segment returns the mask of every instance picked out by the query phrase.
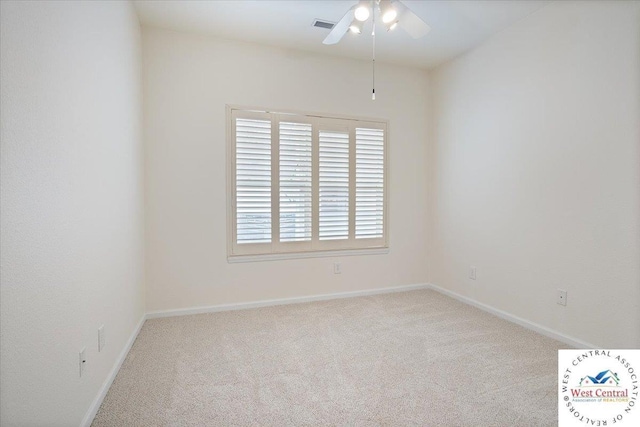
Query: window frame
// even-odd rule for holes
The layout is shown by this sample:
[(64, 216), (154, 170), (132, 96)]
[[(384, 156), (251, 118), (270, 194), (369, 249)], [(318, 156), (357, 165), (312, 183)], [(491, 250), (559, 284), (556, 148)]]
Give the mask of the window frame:
[[(389, 142), (389, 131), (388, 120), (382, 119), (273, 109), (232, 105), (226, 105), (226, 123), (227, 233), (227, 259), (229, 263), (284, 259), (389, 253)], [(236, 239), (237, 216), (236, 201), (236, 117), (248, 119), (271, 120), (271, 141), (272, 145), (271, 166), (271, 243), (247, 243), (237, 244)], [(280, 221), (279, 151), (280, 147), (280, 122), (310, 123), (312, 127), (311, 145), (312, 149), (312, 228), (310, 241), (284, 242), (279, 241)], [(319, 132), (333, 130), (347, 132), (349, 136), (349, 238), (340, 240), (319, 240)], [(356, 182), (356, 128), (379, 129), (383, 131), (383, 176), (382, 237), (370, 238), (355, 238)]]

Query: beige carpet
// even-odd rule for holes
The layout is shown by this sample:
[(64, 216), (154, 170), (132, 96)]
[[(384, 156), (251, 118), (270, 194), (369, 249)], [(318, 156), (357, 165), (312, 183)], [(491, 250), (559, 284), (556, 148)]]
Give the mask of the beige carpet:
[(94, 420), (93, 426), (411, 426), (535, 426), (557, 425), (557, 349), (564, 345), (430, 290), (409, 292), (237, 311), (150, 320), (146, 322)]

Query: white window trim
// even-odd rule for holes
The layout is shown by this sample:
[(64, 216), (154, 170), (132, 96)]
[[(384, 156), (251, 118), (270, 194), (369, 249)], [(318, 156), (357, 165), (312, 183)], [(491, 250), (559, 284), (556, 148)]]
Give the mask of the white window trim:
[[(387, 119), (294, 111), (290, 110), (280, 110), (234, 105), (226, 105), (227, 191), (227, 258), (230, 263), (320, 257), (389, 254), (389, 198), (388, 189), (390, 176), (389, 171), (389, 128)], [(359, 239), (357, 248), (339, 244), (332, 248), (324, 241), (318, 241), (318, 217), (316, 195), (315, 191), (313, 196), (314, 212), (314, 222), (312, 234), (313, 244), (297, 244), (301, 242), (273, 242), (269, 244), (243, 244), (247, 251), (238, 251), (238, 245), (234, 244), (236, 222), (235, 195), (235, 165), (234, 114), (235, 110), (245, 114), (265, 117), (266, 114), (275, 114), (280, 118), (292, 115), (292, 121), (301, 116), (314, 121), (314, 129), (316, 123), (325, 123), (350, 121), (355, 133), (355, 121), (359, 127), (379, 128), (384, 130), (383, 209), (383, 238)], [(317, 189), (318, 151), (318, 131), (313, 131), (313, 187)], [(355, 178), (350, 187), (350, 193), (354, 199), (350, 206), (349, 220), (352, 225), (348, 242), (352, 243), (355, 230)], [(259, 254), (255, 251), (255, 245), (262, 245), (270, 248)], [(277, 213), (280, 209), (272, 210), (272, 223), (279, 220)], [(355, 156), (351, 156), (350, 168), (355, 176)], [(350, 140), (355, 152), (355, 139), (350, 133)], [(272, 140), (276, 140), (276, 130), (272, 127)], [(272, 206), (278, 205), (277, 200), (272, 200)], [(272, 175), (278, 172), (276, 167)], [(298, 249), (292, 251), (297, 245)]]
[(228, 263), (234, 263), (255, 262), (292, 259), (319, 258), (324, 257), (358, 256), (367, 255), (381, 255), (390, 253), (390, 249), (387, 247), (382, 248), (358, 249), (320, 251), (298, 252), (279, 253), (275, 254), (249, 255), (242, 255), (228, 256)]

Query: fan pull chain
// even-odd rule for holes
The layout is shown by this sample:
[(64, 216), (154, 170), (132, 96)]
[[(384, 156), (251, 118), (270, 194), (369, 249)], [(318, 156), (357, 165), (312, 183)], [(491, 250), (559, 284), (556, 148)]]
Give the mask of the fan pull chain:
[(372, 1), (372, 9), (371, 7), (372, 13), (372, 100), (375, 100), (375, 43), (375, 1)]

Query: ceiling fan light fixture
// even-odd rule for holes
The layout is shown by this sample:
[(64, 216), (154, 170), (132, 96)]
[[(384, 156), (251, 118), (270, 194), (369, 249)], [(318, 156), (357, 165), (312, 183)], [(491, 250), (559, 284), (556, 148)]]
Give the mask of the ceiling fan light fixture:
[(363, 23), (362, 21), (354, 20), (349, 27), (349, 31), (355, 34), (361, 34), (363, 29)]
[(397, 17), (397, 12), (395, 8), (392, 4), (390, 0), (380, 0), (380, 9), (383, 23), (387, 24), (393, 22)]
[(365, 0), (360, 2), (358, 6), (355, 10), (355, 18), (359, 21), (363, 22), (367, 20), (369, 17), (370, 13), (369, 6), (366, 4), (369, 3)]
[(399, 22), (398, 19), (387, 24), (385, 24), (387, 31), (388, 32), (394, 30), (398, 25)]
[(382, 19), (384, 23), (388, 23), (391, 22), (397, 17), (397, 13), (394, 9), (390, 9), (390, 10), (383, 14), (383, 18)]

